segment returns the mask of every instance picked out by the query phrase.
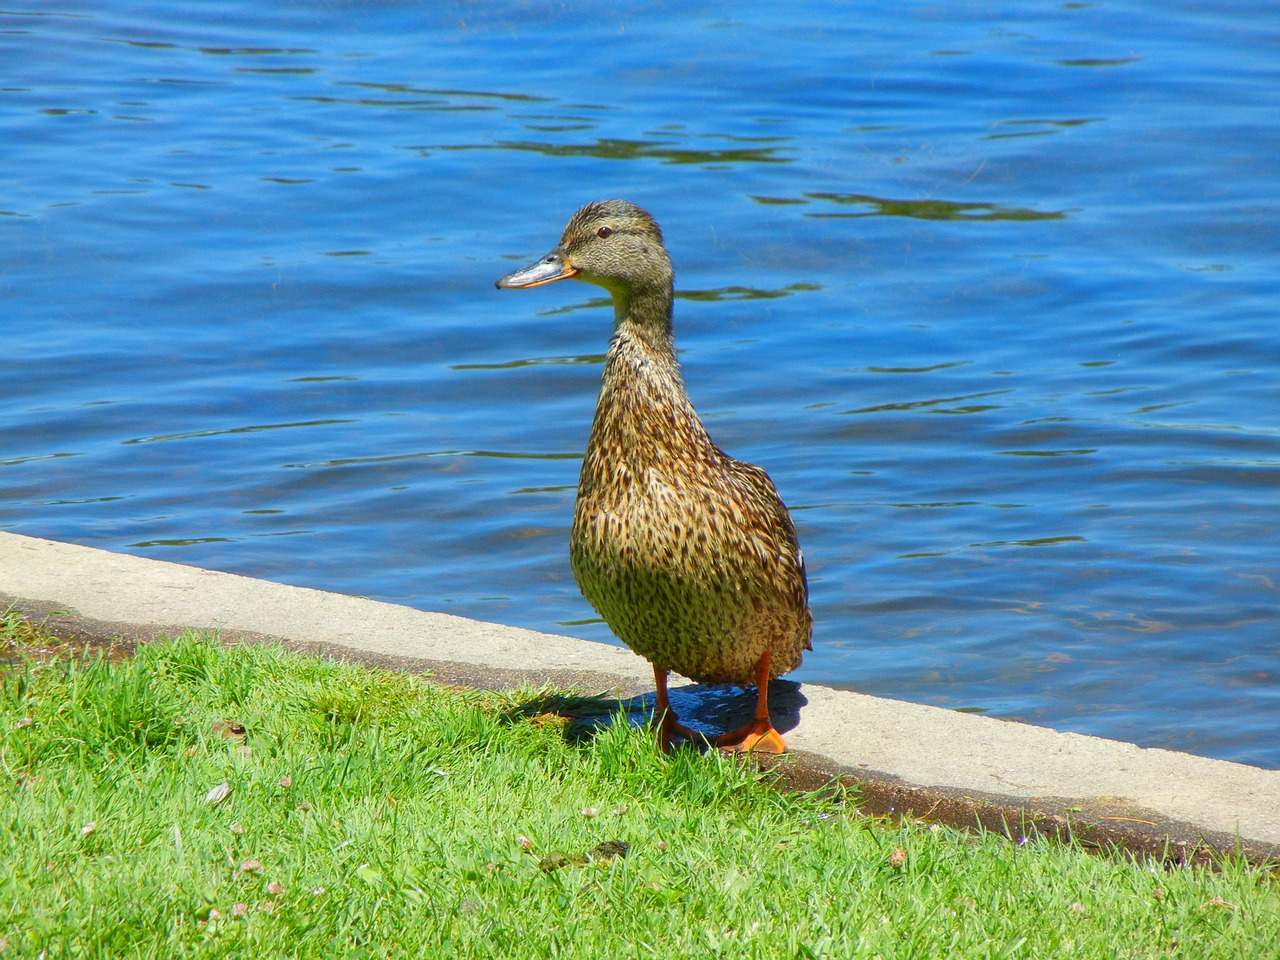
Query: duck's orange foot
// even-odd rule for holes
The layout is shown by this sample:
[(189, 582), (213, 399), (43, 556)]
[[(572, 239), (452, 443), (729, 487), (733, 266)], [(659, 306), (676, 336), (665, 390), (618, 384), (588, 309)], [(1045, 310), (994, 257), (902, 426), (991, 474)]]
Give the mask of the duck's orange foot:
[(705, 744), (707, 739), (704, 735), (687, 727), (679, 722), (675, 714), (671, 710), (663, 711), (661, 719), (655, 718), (654, 726), (657, 728), (658, 746), (661, 752), (669, 754), (678, 740), (693, 740)]
[(767, 719), (755, 719), (744, 727), (721, 736), (712, 741), (722, 749), (731, 752), (741, 753), (753, 751), (774, 754), (786, 753), (786, 744), (779, 733)]

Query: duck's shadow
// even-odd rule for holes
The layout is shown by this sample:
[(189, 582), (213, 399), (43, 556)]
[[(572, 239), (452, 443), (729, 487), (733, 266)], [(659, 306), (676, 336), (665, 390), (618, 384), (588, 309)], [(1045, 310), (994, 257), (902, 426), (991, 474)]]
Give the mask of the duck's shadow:
[[(590, 740), (622, 710), (630, 723), (639, 726), (649, 723), (653, 716), (656, 698), (654, 693), (625, 698), (595, 697), (561, 693), (549, 693), (533, 697), (511, 713), (537, 721), (539, 717), (556, 716), (563, 721), (566, 737), (575, 742)], [(669, 700), (681, 723), (709, 738), (742, 727), (754, 717), (757, 700), (756, 690), (722, 685), (690, 684), (669, 689)], [(776, 679), (770, 682), (768, 697), (771, 719), (777, 730), (784, 734), (798, 726), (801, 709), (809, 702), (802, 692), (802, 685), (794, 681)]]

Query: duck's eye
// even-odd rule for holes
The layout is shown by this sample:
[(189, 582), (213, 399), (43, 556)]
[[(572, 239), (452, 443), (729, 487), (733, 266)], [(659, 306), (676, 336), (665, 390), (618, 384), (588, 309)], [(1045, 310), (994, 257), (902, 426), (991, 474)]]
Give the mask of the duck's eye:
[(602, 239), (609, 237), (613, 231), (611, 227), (607, 226), (602, 226), (597, 231), (597, 236)]

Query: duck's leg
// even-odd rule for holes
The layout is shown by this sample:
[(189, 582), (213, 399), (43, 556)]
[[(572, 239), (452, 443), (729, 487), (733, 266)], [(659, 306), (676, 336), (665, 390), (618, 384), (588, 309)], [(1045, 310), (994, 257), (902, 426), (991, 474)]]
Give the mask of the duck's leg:
[(770, 672), (771, 654), (767, 650), (756, 663), (755, 676), (758, 692), (757, 708), (751, 723), (717, 738), (713, 742), (725, 750), (737, 752), (757, 751), (778, 754), (786, 752), (785, 743), (779, 733), (772, 725), (768, 708), (767, 695)]
[(657, 728), (659, 749), (664, 753), (670, 753), (675, 738), (695, 739), (701, 737), (698, 733), (679, 723), (677, 716), (669, 703), (667, 687), (668, 671), (660, 669), (655, 665), (654, 670), (656, 693), (656, 701), (654, 715)]

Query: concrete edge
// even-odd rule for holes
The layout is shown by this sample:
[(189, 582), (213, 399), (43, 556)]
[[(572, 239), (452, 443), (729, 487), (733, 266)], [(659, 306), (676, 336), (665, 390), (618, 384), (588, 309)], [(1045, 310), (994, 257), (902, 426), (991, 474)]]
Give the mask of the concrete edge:
[[(1260, 864), (1280, 864), (1280, 772), (871, 697), (812, 685), (780, 682), (780, 723), (794, 751), (780, 760), (762, 759), (792, 789), (852, 789), (859, 810), (1002, 833), (1019, 840), (1041, 837), (1070, 838), (1087, 848), (1116, 849), (1168, 861), (1204, 863), (1235, 855)], [(0, 601), (83, 641), (101, 643), (117, 638), (143, 643), (187, 629), (216, 631), (224, 642), (281, 642), (288, 648), (391, 669), (429, 673), (442, 682), (491, 689), (544, 684), (615, 697), (639, 719), (652, 704), (649, 665), (619, 648), (89, 548), (0, 533)], [(694, 727), (721, 728), (750, 713), (752, 697), (691, 685), (672, 689), (673, 704)], [(370, 618), (335, 619), (335, 607)], [(403, 635), (374, 637), (394, 623)]]

